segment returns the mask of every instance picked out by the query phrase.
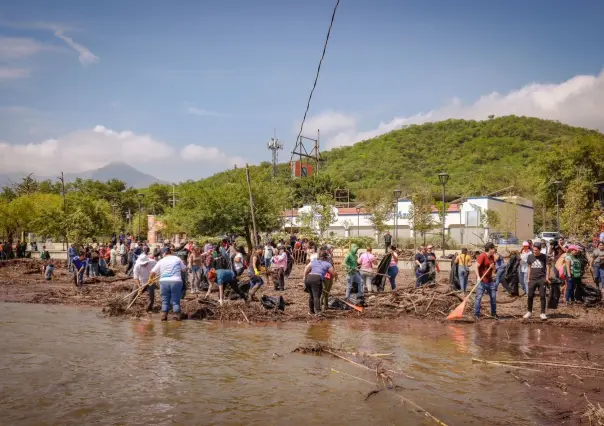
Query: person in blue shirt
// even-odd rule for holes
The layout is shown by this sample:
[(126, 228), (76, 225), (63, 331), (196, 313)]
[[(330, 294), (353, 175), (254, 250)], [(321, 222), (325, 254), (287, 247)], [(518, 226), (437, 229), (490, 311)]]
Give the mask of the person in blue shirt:
[(494, 258), (495, 258), (496, 274), (495, 287), (497, 288), (501, 281), (505, 272), (505, 263), (504, 256), (501, 254), (497, 253), (497, 249), (495, 249), (495, 253)]
[(84, 282), (84, 273), (88, 264), (88, 260), (85, 256), (85, 252), (80, 252), (78, 256), (76, 256), (72, 259), (72, 263), (74, 267), (73, 271), (74, 283), (77, 288), (81, 288)]
[(311, 261), (306, 267), (304, 271), (305, 285), (305, 289), (309, 294), (309, 315), (322, 315), (320, 299), (323, 289), (323, 281), (326, 277), (336, 279), (337, 275), (332, 265), (327, 261), (328, 255), (324, 249), (319, 254), (319, 259)]
[(246, 301), (247, 301), (248, 297), (239, 287), (235, 273), (229, 269), (211, 269), (207, 276), (209, 284), (208, 291), (205, 298), (209, 298), (214, 284), (218, 284), (219, 294), (219, 302), (221, 306), (224, 301), (224, 284), (229, 285), (238, 296)]
[(73, 264), (72, 266), (73, 258), (75, 257), (79, 254), (73, 244), (68, 248), (68, 268), (69, 272), (72, 272), (73, 270)]

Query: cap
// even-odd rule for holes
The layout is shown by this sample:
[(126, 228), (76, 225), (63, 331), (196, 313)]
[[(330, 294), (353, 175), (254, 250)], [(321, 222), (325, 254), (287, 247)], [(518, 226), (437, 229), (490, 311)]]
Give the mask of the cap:
[(425, 248), (432, 249), (433, 247), (433, 245), (429, 245)]
[(541, 242), (534, 242), (533, 244), (533, 248), (534, 247), (541, 249), (542, 247), (542, 246)]
[(524, 241), (522, 244), (523, 247), (528, 247), (530, 245), (528, 241)]

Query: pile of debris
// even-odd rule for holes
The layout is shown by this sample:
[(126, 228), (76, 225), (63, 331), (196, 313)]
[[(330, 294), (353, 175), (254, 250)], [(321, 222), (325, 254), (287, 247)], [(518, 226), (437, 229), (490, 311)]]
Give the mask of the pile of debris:
[(419, 288), (411, 287), (403, 287), (391, 292), (372, 294), (367, 299), (367, 304), (371, 309), (365, 314), (378, 317), (387, 317), (398, 316), (404, 314), (409, 314), (419, 316), (445, 317), (464, 299), (459, 292), (451, 290), (447, 283), (441, 283), (439, 284), (425, 285)]

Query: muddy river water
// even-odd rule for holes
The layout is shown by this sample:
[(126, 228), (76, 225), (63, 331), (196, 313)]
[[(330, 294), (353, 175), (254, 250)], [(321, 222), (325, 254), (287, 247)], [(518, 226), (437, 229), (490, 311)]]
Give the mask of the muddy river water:
[[(472, 363), (471, 357), (490, 359), (518, 358), (534, 343), (572, 347), (580, 342), (584, 345), (601, 340), (600, 336), (566, 330), (503, 326), (496, 323), (452, 326), (405, 320), (390, 321), (302, 323), (265, 325), (186, 321), (181, 322), (137, 321), (101, 318), (96, 311), (56, 306), (1, 304), (0, 309), (0, 423), (9, 425), (130, 424), (317, 425), (399, 425), (436, 424), (431, 420), (417, 413), (396, 395), (403, 395), (421, 406), (448, 425), (519, 424), (548, 424), (546, 420), (536, 417), (530, 389), (512, 378), (504, 369)], [(403, 387), (396, 392), (381, 392), (364, 402), (365, 394), (376, 388), (357, 377), (375, 383), (375, 375), (340, 359), (292, 352), (295, 347), (318, 341), (353, 351), (392, 353), (397, 366), (414, 379), (394, 376), (395, 383)]]

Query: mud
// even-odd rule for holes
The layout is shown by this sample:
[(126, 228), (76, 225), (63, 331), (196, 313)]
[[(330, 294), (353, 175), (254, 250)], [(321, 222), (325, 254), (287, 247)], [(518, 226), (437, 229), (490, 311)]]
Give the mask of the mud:
[[(223, 306), (217, 305), (217, 291), (213, 292), (210, 300), (202, 300), (206, 292), (193, 294), (188, 291), (182, 303), (183, 318), (227, 321), (258, 322), (321, 321), (333, 319), (361, 318), (394, 318), (410, 316), (447, 323), (445, 318), (463, 299), (462, 295), (450, 289), (446, 273), (438, 275), (436, 284), (416, 289), (413, 271), (402, 271), (397, 278), (397, 290), (365, 294), (366, 305), (361, 313), (355, 310), (328, 310), (319, 317), (308, 315), (308, 293), (303, 292), (302, 266), (296, 265), (286, 284), (286, 289), (282, 292), (273, 290), (271, 280), (265, 280), (265, 284), (256, 295), (282, 296), (287, 304), (284, 311), (264, 309), (258, 301), (245, 302), (241, 300), (230, 301)], [(100, 307), (106, 316), (146, 317), (147, 293), (141, 294), (130, 308), (126, 309), (132, 299), (123, 299), (134, 287), (134, 281), (119, 269), (114, 277), (87, 278), (82, 290), (78, 291), (73, 283), (71, 274), (66, 270), (64, 262), (55, 262), (55, 275), (53, 281), (46, 281), (42, 275), (43, 261), (25, 259), (6, 262), (0, 268), (0, 301)], [(510, 297), (500, 288), (497, 298), (498, 314), (502, 322), (511, 321), (532, 324), (567, 327), (596, 332), (604, 331), (604, 304), (587, 308), (580, 304), (567, 306), (562, 302), (557, 310), (548, 311), (549, 320), (543, 322), (535, 315), (531, 321), (521, 319), (526, 311), (526, 296)], [(346, 284), (342, 273), (340, 278), (332, 287), (331, 296), (344, 298)], [(490, 310), (488, 297), (484, 296), (482, 302), (483, 322), (496, 321), (489, 317)], [(473, 322), (473, 295), (465, 310), (465, 318), (456, 322)], [(160, 312), (160, 298), (157, 290), (154, 312)], [(534, 314), (539, 312), (539, 299), (535, 299)], [(239, 284), (245, 285), (248, 278), (244, 276)]]

